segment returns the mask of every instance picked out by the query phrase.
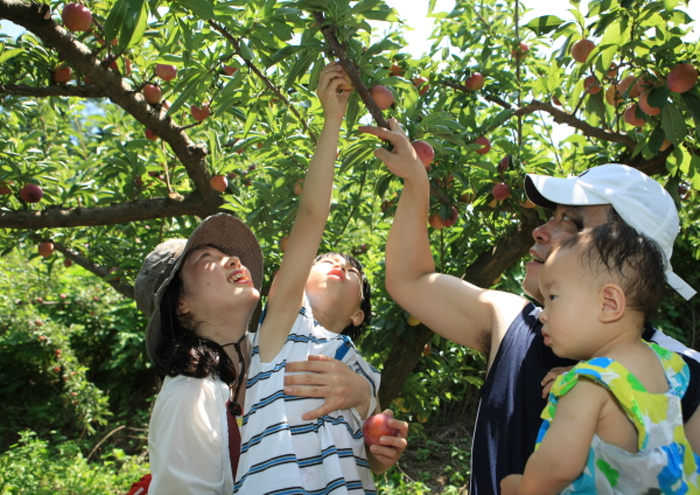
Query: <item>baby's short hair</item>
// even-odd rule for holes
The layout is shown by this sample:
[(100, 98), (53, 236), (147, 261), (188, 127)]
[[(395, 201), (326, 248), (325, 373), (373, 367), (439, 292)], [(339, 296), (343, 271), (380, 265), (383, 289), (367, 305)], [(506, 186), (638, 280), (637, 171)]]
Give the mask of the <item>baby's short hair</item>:
[(630, 226), (622, 222), (611, 222), (585, 230), (563, 242), (560, 249), (577, 248), (583, 267), (592, 270), (593, 276), (598, 279), (608, 281), (612, 277), (614, 282), (619, 284), (625, 292), (628, 307), (642, 313), (646, 322), (654, 315), (661, 301), (666, 281), (666, 260), (658, 244), (650, 238), (640, 234)]

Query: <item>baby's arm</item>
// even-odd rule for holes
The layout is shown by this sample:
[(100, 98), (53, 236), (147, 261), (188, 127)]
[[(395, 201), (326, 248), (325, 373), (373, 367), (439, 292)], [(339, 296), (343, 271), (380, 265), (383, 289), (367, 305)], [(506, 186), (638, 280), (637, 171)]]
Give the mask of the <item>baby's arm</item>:
[(335, 64), (330, 64), (322, 70), (319, 82), (318, 93), (323, 108), (324, 118), (324, 125), (306, 175), (297, 213), (289, 238), (281, 266), (271, 286), (267, 304), (266, 316), (261, 328), (259, 344), (261, 359), (265, 362), (274, 358), (282, 347), (286, 339), (301, 306), (306, 282), (323, 234), (330, 209), (335, 162), (340, 128), (349, 96), (349, 91), (338, 92), (338, 86), (347, 82), (342, 66)]
[(531, 455), (527, 462), (523, 476), (511, 475), (501, 481), (501, 495), (517, 495), (534, 494), (539, 495), (558, 494), (583, 472), (588, 456), (593, 437), (598, 427), (603, 407), (611, 398), (605, 388), (587, 380), (579, 380), (577, 384), (565, 395), (559, 399), (555, 416), (538, 450)]

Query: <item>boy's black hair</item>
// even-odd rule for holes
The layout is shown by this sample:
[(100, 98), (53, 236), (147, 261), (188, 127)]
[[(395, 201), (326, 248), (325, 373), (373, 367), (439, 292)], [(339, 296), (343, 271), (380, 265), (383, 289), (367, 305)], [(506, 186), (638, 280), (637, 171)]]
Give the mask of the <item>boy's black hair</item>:
[(663, 296), (666, 280), (666, 259), (659, 245), (649, 237), (640, 234), (624, 222), (610, 222), (585, 231), (562, 242), (561, 248), (566, 248), (581, 245), (581, 258), (585, 268), (591, 269), (595, 275), (609, 274), (614, 276), (625, 292), (628, 306), (644, 315), (645, 321), (649, 321), (656, 311)]
[(347, 254), (335, 252), (328, 252), (315, 257), (314, 264), (325, 258), (335, 256), (339, 256), (349, 263), (360, 272), (362, 287), (362, 298), (360, 304), (360, 308), (364, 313), (364, 320), (357, 326), (351, 323), (345, 327), (341, 333), (348, 336), (354, 340), (367, 328), (371, 320), (371, 287), (365, 273), (363, 265), (355, 258)]

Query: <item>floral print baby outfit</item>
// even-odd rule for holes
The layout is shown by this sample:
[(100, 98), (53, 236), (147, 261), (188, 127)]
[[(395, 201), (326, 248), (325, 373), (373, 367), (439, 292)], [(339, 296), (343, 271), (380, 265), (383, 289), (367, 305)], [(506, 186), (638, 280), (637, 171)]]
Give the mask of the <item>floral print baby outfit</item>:
[(684, 432), (680, 400), (688, 386), (689, 368), (679, 356), (652, 343), (648, 344), (657, 355), (663, 365), (670, 389), (664, 394), (650, 394), (636, 377), (617, 361), (604, 357), (598, 357), (578, 364), (568, 372), (558, 377), (549, 395), (549, 401), (541, 416), (543, 420), (538, 437), (536, 450), (544, 437), (556, 412), (558, 400), (574, 387), (582, 376), (607, 388), (615, 397), (638, 431), (638, 452), (634, 454), (604, 442), (595, 434), (584, 471), (574, 482), (563, 490), (561, 494), (595, 494), (600, 495), (659, 494), (689, 495), (700, 494), (699, 481), (700, 458), (693, 453)]

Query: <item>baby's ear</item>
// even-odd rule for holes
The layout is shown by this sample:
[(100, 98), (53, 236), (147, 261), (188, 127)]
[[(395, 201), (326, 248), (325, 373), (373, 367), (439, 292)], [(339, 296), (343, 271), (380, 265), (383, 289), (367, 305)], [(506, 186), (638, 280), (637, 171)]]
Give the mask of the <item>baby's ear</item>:
[(624, 291), (618, 284), (609, 283), (611, 284), (605, 284), (600, 290), (599, 296), (600, 298), (601, 310), (599, 316), (600, 322), (609, 323), (619, 320), (624, 315), (626, 307), (626, 299)]

